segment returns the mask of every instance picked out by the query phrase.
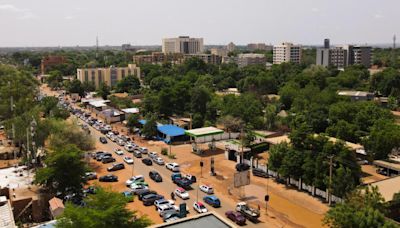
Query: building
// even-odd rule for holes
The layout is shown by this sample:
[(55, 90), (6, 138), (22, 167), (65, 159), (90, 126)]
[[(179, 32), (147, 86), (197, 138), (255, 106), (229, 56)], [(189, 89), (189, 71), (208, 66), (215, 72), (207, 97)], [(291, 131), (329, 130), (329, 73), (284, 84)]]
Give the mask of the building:
[(266, 62), (266, 58), (264, 54), (246, 53), (248, 54), (239, 54), (237, 58), (237, 63), (239, 67), (244, 67), (250, 65), (264, 65), (265, 67)]
[(188, 36), (181, 36), (177, 38), (164, 38), (162, 41), (162, 52), (166, 54), (172, 53), (193, 54), (197, 54), (202, 53), (204, 52), (203, 39), (204, 38), (191, 38)]
[(229, 228), (238, 227), (230, 221), (214, 212), (207, 212), (205, 213), (198, 214), (185, 218), (179, 219), (175, 221), (150, 226), (150, 228), (184, 228), (188, 227), (197, 228), (203, 227), (216, 228)]
[(346, 91), (342, 90), (344, 91), (338, 91), (338, 95), (340, 96), (344, 96), (351, 97), (349, 98), (353, 101), (369, 101), (374, 99), (374, 94), (369, 92), (361, 91)]
[(247, 45), (247, 49), (251, 51), (259, 50), (268, 51), (272, 51), (273, 49), (274, 48), (270, 45), (266, 45), (265, 43), (251, 43)]
[(49, 67), (56, 65), (62, 64), (66, 63), (66, 60), (64, 56), (45, 56), (41, 61), (41, 73), (42, 75), (45, 74)]
[(119, 81), (123, 78), (129, 75), (140, 76), (140, 68), (135, 65), (137, 64), (129, 64), (128, 67), (117, 67), (111, 66), (107, 68), (87, 68), (77, 69), (77, 79), (83, 83), (88, 82), (93, 83), (96, 89), (103, 83), (113, 88), (117, 83)]
[(295, 45), (291, 43), (286, 42), (279, 45), (274, 45), (273, 50), (273, 64), (280, 64), (286, 62), (300, 63), (301, 61), (301, 56), (302, 52), (301, 45)]
[(189, 58), (198, 58), (204, 61), (205, 63), (210, 64), (218, 65), (221, 64), (222, 60), (222, 56), (211, 54), (189, 54), (184, 56), (184, 60), (188, 59)]
[(136, 49), (130, 44), (122, 44), (121, 49), (124, 51), (135, 51)]
[(349, 49), (350, 57), (350, 64), (357, 64), (362, 65), (368, 68), (371, 66), (371, 58), (372, 48), (369, 46), (348, 46), (352, 49)]
[(151, 54), (147, 55), (137, 55), (133, 56), (133, 63), (138, 65), (145, 64), (154, 64), (173, 63), (178, 63), (182, 61), (184, 55), (180, 53), (172, 53), (166, 54), (162, 52), (152, 52)]
[(236, 45), (232, 42), (231, 42), (227, 45), (226, 50), (227, 48), (228, 52), (232, 52), (236, 50)]
[(211, 51), (211, 54), (219, 56), (224, 57), (228, 55), (228, 50), (225, 48), (213, 48), (209, 51)]
[(49, 207), (50, 213), (53, 219), (63, 214), (65, 207), (62, 200), (56, 197), (54, 197), (50, 200), (49, 201)]
[(9, 200), (5, 197), (7, 196), (0, 196), (0, 220), (1, 220), (0, 224), (0, 228), (16, 228), (15, 222), (13, 213), (13, 209), (11, 205)]

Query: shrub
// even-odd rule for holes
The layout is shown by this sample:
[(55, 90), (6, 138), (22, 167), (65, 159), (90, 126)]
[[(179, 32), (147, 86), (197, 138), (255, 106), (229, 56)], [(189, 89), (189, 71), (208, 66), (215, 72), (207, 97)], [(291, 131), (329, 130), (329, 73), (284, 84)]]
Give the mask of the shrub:
[(168, 156), (168, 149), (166, 148), (162, 148), (161, 153), (161, 154), (166, 156), (167, 154)]

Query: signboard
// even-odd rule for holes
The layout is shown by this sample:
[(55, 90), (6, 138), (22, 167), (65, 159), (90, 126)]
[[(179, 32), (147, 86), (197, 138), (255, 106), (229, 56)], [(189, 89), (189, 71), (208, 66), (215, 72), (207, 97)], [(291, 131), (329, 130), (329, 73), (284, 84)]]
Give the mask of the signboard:
[(187, 213), (186, 208), (186, 203), (181, 203), (179, 206), (179, 217), (184, 218), (182, 217), (186, 217)]
[(248, 185), (250, 184), (250, 171), (241, 171), (243, 172), (238, 172), (234, 174), (234, 187), (236, 188)]

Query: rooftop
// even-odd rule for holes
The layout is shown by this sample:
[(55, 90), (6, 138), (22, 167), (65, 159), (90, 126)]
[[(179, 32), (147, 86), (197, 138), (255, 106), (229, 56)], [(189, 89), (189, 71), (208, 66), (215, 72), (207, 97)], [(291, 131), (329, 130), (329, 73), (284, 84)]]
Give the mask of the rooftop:
[(157, 228), (167, 227), (170, 228), (188, 228), (186, 227), (195, 228), (202, 228), (206, 227), (213, 228), (229, 228), (236, 227), (235, 225), (213, 212), (206, 212), (208, 213), (204, 213), (185, 218), (176, 221), (155, 225), (150, 227)]
[(133, 114), (139, 113), (139, 109), (137, 108), (127, 108), (126, 109), (122, 109), (120, 110), (126, 113)]
[(53, 197), (53, 198), (49, 200), (50, 209), (53, 210), (57, 209), (58, 208), (65, 208), (65, 207), (62, 200), (56, 197)]
[(389, 162), (381, 160), (377, 160), (373, 162), (375, 165), (386, 168), (398, 171), (399, 173), (400, 171), (400, 164), (396, 163)]
[(362, 91), (338, 91), (338, 95), (345, 96), (352, 96), (365, 97), (373, 95), (373, 93)]
[(371, 183), (370, 184), (370, 185), (378, 187), (379, 191), (382, 195), (386, 202), (388, 202), (392, 200), (394, 194), (400, 192), (400, 176), (395, 176), (397, 177), (394, 177), (379, 181)]
[(0, 228), (16, 228), (17, 226), (15, 224), (12, 208), (9, 201), (5, 196), (1, 196), (0, 199)]
[(157, 129), (158, 131), (164, 134), (172, 137), (185, 135), (185, 131), (184, 129), (174, 125), (160, 125), (162, 126), (158, 126)]
[(220, 129), (213, 127), (203, 127), (205, 128), (200, 128), (189, 130), (186, 131), (186, 134), (193, 137), (197, 137), (213, 135), (222, 134), (224, 133), (224, 131)]
[(25, 188), (29, 186), (33, 179), (34, 174), (30, 174), (26, 169), (26, 166), (21, 166), (17, 167), (13, 167), (2, 169), (0, 169), (0, 188), (6, 187), (13, 188)]

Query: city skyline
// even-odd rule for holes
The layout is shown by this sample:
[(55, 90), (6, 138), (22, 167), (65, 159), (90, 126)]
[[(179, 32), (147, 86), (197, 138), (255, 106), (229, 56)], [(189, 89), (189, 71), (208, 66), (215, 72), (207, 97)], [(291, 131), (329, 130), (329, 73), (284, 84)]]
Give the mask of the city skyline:
[(384, 4), (375, 0), (365, 0), (361, 6), (358, 1), (351, 1), (339, 0), (332, 4), (328, 1), (305, 0), (300, 2), (295, 0), (273, 1), (254, 0), (249, 3), (237, 0), (229, 1), (216, 1), (206, 0), (199, 4), (184, 4), (179, 0), (162, 1), (158, 0), (151, 0), (144, 2), (121, 0), (112, 4), (105, 1), (62, 1), (40, 0), (36, 1), (18, 0), (0, 0), (0, 26), (3, 31), (0, 40), (0, 47), (43, 46), (93, 46), (98, 35), (100, 45), (120, 45), (124, 43), (130, 43), (134, 45), (161, 45), (162, 38), (186, 35), (193, 37), (203, 37), (205, 45), (225, 45), (232, 41), (236, 44), (244, 44), (258, 42), (270, 44), (277, 44), (285, 41), (308, 45), (322, 44), (324, 38), (330, 38), (333, 44), (375, 44), (390, 43), (394, 34), (400, 34), (400, 29), (396, 24), (400, 17), (395, 10), (400, 6), (400, 2), (393, 0), (384, 0)]

